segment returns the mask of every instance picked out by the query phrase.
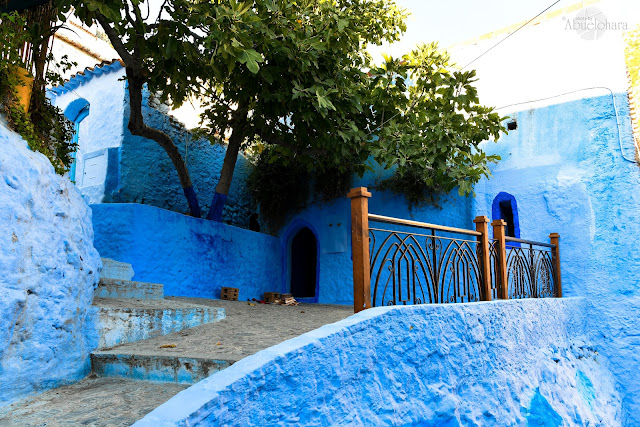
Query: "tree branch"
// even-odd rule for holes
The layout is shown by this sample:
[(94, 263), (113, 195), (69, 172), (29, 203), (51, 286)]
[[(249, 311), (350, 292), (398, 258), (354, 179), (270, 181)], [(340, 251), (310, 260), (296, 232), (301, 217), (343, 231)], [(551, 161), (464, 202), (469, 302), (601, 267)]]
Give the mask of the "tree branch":
[(131, 67), (136, 70), (140, 70), (139, 64), (135, 64), (134, 58), (124, 45), (118, 33), (109, 24), (106, 18), (102, 14), (98, 13), (96, 15), (96, 19), (100, 24), (107, 35), (110, 41), (114, 48), (118, 53), (121, 57), (127, 67)]

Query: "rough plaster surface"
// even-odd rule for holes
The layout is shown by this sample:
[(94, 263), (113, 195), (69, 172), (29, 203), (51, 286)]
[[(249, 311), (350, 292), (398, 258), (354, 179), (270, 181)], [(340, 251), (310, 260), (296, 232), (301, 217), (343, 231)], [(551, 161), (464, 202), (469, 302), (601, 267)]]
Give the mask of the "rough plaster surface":
[(111, 298), (118, 299), (123, 298), (146, 299), (161, 299), (164, 297), (163, 286), (162, 284), (158, 284), (143, 282), (138, 282), (126, 280), (110, 279), (101, 278), (97, 289), (95, 293), (95, 297), (106, 298)]
[(252, 305), (239, 301), (212, 300), (200, 298), (170, 297), (168, 301), (177, 303), (181, 301), (224, 309), (226, 315), (223, 321), (213, 324), (208, 324), (159, 337), (119, 346), (109, 350), (97, 351), (92, 354), (92, 370), (103, 376), (123, 376), (131, 378), (178, 382), (195, 382), (205, 378), (217, 370), (223, 369), (245, 357), (326, 324), (341, 320), (353, 314), (352, 307), (337, 305), (303, 304), (296, 306), (270, 305), (258, 304)]
[(93, 230), (91, 222), (91, 212), (78, 191), (69, 180), (55, 174), (50, 163), (43, 155), (30, 151), (23, 140), (0, 124), (0, 253), (0, 407), (22, 397), (80, 379), (89, 372), (89, 347), (86, 330), (89, 323), (88, 316), (101, 263), (98, 253), (93, 246)]
[(139, 300), (127, 299), (95, 298), (94, 305), (99, 308), (95, 320), (98, 339), (97, 348), (106, 348), (168, 334), (204, 324), (220, 321), (226, 317), (224, 309), (195, 304), (183, 301), (156, 299)]
[[(109, 172), (117, 171), (117, 161), (113, 157), (103, 162), (97, 167), (88, 166), (86, 171), (84, 165), (89, 165), (102, 155), (108, 157), (108, 150), (117, 150), (122, 144), (124, 130), (122, 124), (122, 119), (125, 112), (125, 83), (123, 79), (126, 70), (116, 62), (105, 67), (96, 68), (96, 73), (90, 72), (85, 72), (86, 77), (80, 79), (81, 83), (71, 91), (63, 91), (58, 95), (50, 91), (52, 103), (64, 110), (73, 102), (79, 99), (84, 99), (90, 104), (88, 116), (80, 122), (78, 138), (79, 148), (76, 157), (76, 184), (88, 203), (101, 203), (105, 197), (107, 176)], [(99, 176), (99, 183), (87, 178)]]
[(183, 391), (138, 422), (135, 426), (182, 425), (481, 425), (598, 425), (615, 426), (621, 424), (621, 404), (606, 359), (595, 352), (586, 342), (585, 300), (581, 299), (547, 299), (448, 305), (429, 305), (370, 309), (334, 324), (326, 326), (253, 355)]
[(281, 278), (281, 266), (280, 241), (275, 237), (246, 230), (225, 224), (191, 217), (150, 206), (135, 204), (99, 204), (92, 205), (96, 247), (102, 256), (131, 264), (135, 272), (133, 279), (139, 281), (164, 284), (164, 295), (219, 298), (221, 287), (240, 287), (239, 299), (255, 298), (261, 299), (264, 292), (277, 291)]
[(588, 316), (592, 319), (593, 344), (598, 351), (608, 357), (621, 390), (627, 422), (631, 425), (640, 425), (635, 419), (640, 410), (640, 375), (635, 374), (640, 368), (640, 357), (638, 336), (640, 308), (640, 259), (637, 255), (640, 232), (640, 166), (622, 159), (622, 151), (628, 157), (633, 158), (633, 146), (628, 101), (625, 93), (615, 95), (615, 109), (611, 94), (540, 108), (511, 113), (518, 122), (518, 129), (501, 138), (498, 144), (489, 143), (485, 146), (489, 154), (499, 154), (503, 159), (494, 167), (492, 180), (484, 180), (476, 187), (477, 197), (474, 201), (474, 213), (479, 215), (489, 211), (493, 200), (499, 192), (504, 191), (514, 196), (517, 201), (522, 236), (527, 239), (546, 241), (550, 232), (559, 232), (560, 236), (563, 289), (565, 296), (589, 296)]

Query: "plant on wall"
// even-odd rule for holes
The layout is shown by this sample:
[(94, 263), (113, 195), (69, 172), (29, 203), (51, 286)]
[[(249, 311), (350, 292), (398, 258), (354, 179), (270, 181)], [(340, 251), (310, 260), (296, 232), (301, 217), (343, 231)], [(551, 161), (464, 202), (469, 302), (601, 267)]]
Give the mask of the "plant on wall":
[(457, 188), (460, 195), (472, 194), (474, 185), (484, 176), (490, 176), (489, 164), (501, 159), (496, 155), (488, 156), (480, 149), (479, 144), (490, 139), (496, 139), (506, 130), (501, 123), (503, 119), (492, 108), (481, 105), (474, 85), (475, 71), (457, 71), (450, 65), (448, 53), (439, 51), (436, 43), (421, 46), (399, 59), (385, 57), (384, 65), (370, 69), (371, 83), (369, 102), (374, 112), (373, 131), (375, 135), (370, 144), (372, 157), (380, 164), (395, 170), (393, 176), (379, 184), (379, 189), (387, 189), (406, 196), (411, 205), (437, 204), (441, 195), (449, 193)]
[[(50, 34), (43, 34), (41, 26), (28, 22), (24, 15), (16, 12), (0, 14), (0, 54), (2, 58), (0, 62), (0, 110), (7, 120), (9, 127), (21, 135), (32, 150), (40, 152), (48, 158), (58, 173), (62, 174), (67, 171), (72, 161), (72, 154), (76, 147), (72, 141), (73, 125), (63, 114), (61, 110), (50, 103), (45, 93), (45, 84), (60, 83), (61, 79), (60, 74), (45, 71), (45, 63), (53, 60), (47, 53), (46, 41)], [(32, 51), (39, 53), (31, 65), (25, 60), (24, 47), (29, 46)], [(57, 67), (65, 71), (72, 65), (63, 59)], [(25, 86), (33, 84), (32, 91), (24, 90)], [(36, 70), (34, 77), (29, 70)]]

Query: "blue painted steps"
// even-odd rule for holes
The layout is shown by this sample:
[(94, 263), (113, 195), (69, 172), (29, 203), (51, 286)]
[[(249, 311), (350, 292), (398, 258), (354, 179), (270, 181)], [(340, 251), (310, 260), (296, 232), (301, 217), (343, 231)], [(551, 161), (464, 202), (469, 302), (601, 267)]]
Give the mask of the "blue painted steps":
[(189, 328), (219, 321), (225, 318), (225, 309), (198, 305), (180, 301), (151, 299), (144, 300), (128, 299), (94, 298), (94, 306), (98, 307), (98, 313), (96, 321), (99, 339), (98, 349), (103, 349), (177, 332)]
[(186, 357), (161, 354), (139, 354), (121, 353), (117, 348), (112, 350), (97, 351), (90, 355), (93, 374), (104, 377), (122, 377), (131, 379), (189, 384), (193, 384), (204, 379), (217, 372), (230, 366), (237, 360), (212, 359), (193, 357)]
[(101, 258), (103, 266), (100, 276), (104, 278), (108, 278), (124, 280), (131, 281), (134, 275), (134, 271), (131, 264), (114, 260), (107, 258)]
[(164, 299), (164, 286), (160, 284), (141, 282), (110, 278), (101, 278), (98, 287), (93, 296), (100, 298), (109, 298), (120, 299), (124, 298), (145, 299)]

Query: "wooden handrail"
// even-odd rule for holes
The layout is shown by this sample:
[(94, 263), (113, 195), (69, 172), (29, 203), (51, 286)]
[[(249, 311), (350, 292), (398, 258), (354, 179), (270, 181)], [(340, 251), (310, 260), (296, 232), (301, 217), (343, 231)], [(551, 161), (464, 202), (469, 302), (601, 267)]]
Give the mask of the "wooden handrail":
[(525, 244), (534, 245), (552, 248), (555, 248), (555, 245), (553, 244), (541, 242), (531, 241), (523, 239), (511, 237), (509, 236), (505, 236), (505, 241), (509, 242), (513, 242)]
[(452, 227), (443, 226), (432, 224), (396, 218), (383, 216), (374, 214), (368, 214), (369, 220), (379, 222), (399, 225), (403, 225), (421, 228), (450, 232), (470, 235), (475, 236), (481, 236), (482, 233), (473, 230), (463, 229)]
[[(475, 230), (444, 226), (368, 213), (368, 199), (372, 196), (365, 187), (351, 189), (348, 196), (351, 200), (351, 217), (354, 300), (354, 313), (376, 305), (376, 301), (371, 301), (371, 288), (373, 283), (375, 297), (380, 277), (380, 265), (377, 261), (379, 253), (392, 236), (398, 239), (390, 244), (396, 248), (394, 253), (385, 259), (391, 249), (387, 249), (383, 256), (384, 262), (391, 261), (390, 273), (394, 278), (391, 303), (402, 303), (449, 302), (454, 301), (469, 302), (481, 300), (490, 301), (495, 298), (504, 300), (510, 297), (509, 278), (517, 273), (509, 263), (521, 256), (527, 256), (522, 262), (533, 261), (533, 256), (513, 247), (508, 243), (520, 243), (552, 249), (543, 253), (544, 261), (541, 268), (546, 278), (552, 273), (554, 297), (562, 297), (559, 234), (551, 232), (550, 243), (533, 241), (506, 236), (506, 223), (502, 218), (492, 221), (493, 239), (489, 235), (489, 220), (485, 215), (474, 218)], [(427, 281), (431, 280), (434, 290), (440, 289), (439, 281), (447, 277), (448, 268), (467, 268), (476, 275), (473, 293), (470, 288), (462, 295), (454, 290), (449, 299), (422, 295), (417, 296), (415, 285), (413, 291), (407, 287), (406, 292), (398, 285), (396, 293), (396, 280), (401, 281), (397, 268), (402, 267), (403, 258), (405, 263), (411, 261), (421, 264), (423, 272), (419, 273), (417, 267), (412, 267), (412, 274), (424, 274)], [(402, 237), (397, 236), (405, 231), (371, 227), (369, 221), (431, 230), (431, 235), (426, 237), (425, 248), (412, 236), (425, 236), (415, 232)], [(545, 287), (527, 292), (519, 292), (512, 284), (513, 298), (551, 296), (547, 280), (542, 278)], [(466, 266), (447, 266), (451, 259), (449, 255), (443, 268), (442, 261), (451, 247)], [(474, 239), (436, 235), (435, 231), (475, 236)], [(374, 232), (389, 233), (388, 237), (377, 247)], [(452, 240), (446, 247), (440, 243), (441, 239)], [(434, 266), (433, 270), (425, 268), (427, 264)], [(373, 262), (370, 251), (371, 247), (374, 252)], [(438, 264), (437, 256), (443, 257)], [(373, 270), (379, 272), (372, 277)], [(414, 243), (421, 248), (416, 250)], [(383, 303), (386, 286), (382, 296)]]

